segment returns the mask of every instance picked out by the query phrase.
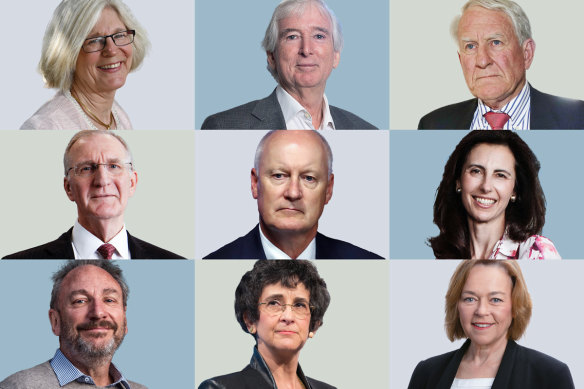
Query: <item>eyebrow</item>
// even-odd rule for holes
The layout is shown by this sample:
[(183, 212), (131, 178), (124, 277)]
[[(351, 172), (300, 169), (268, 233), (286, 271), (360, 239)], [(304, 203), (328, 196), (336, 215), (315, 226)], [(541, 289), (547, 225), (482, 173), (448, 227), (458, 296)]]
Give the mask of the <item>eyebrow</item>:
[[(267, 296), (264, 300), (264, 301), (269, 300), (282, 300), (284, 299), (284, 295), (280, 294), (272, 294), (274, 295)], [(304, 302), (308, 303), (308, 300), (302, 297), (296, 297), (294, 300), (294, 302)]]
[[(121, 159), (117, 158), (108, 158), (105, 163), (124, 163)], [(77, 163), (73, 166), (77, 165), (88, 164), (97, 164), (99, 163), (92, 160), (86, 160)]]
[[(280, 32), (279, 37), (282, 37), (286, 35), (291, 32), (297, 32), (299, 33), (303, 32), (299, 29), (295, 28), (288, 28), (281, 31)], [(314, 31), (319, 31), (328, 34), (330, 34), (329, 30), (323, 27), (316, 26), (311, 28), (311, 32)]]
[[(79, 289), (72, 291), (69, 293), (69, 297), (71, 297), (78, 294), (89, 296), (91, 295), (91, 293), (85, 289)], [(119, 295), (120, 293), (117, 289), (113, 288), (104, 288), (101, 293), (108, 295), (115, 294)]]
[[(96, 32), (94, 33), (90, 33), (86, 39), (96, 38), (106, 36), (111, 34), (109, 34), (104, 33)], [(126, 31), (129, 29), (126, 27), (120, 27), (116, 29), (115, 29), (113, 33), (112, 34), (115, 34), (119, 32)]]
[[(498, 295), (506, 295), (506, 293), (501, 291), (495, 291), (487, 293), (489, 296)], [(467, 293), (465, 294), (477, 295), (479, 294), (473, 291), (468, 290), (466, 291), (462, 291), (461, 295)]]
[[(481, 169), (486, 171), (487, 169), (483, 166), (479, 164), (471, 164), (465, 169), (468, 169), (472, 167), (477, 167)], [(506, 173), (510, 175), (512, 175), (512, 173), (504, 169), (495, 169), (494, 172), (499, 173), (497, 172), (502, 172)]]

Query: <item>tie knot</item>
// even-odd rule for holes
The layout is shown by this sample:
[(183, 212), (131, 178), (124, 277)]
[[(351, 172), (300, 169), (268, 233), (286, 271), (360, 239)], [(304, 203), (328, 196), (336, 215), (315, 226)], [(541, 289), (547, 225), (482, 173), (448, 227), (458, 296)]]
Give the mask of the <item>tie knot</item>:
[(98, 248), (97, 251), (103, 258), (104, 259), (111, 260), (112, 256), (116, 249), (114, 245), (107, 243), (105, 243)]
[(487, 121), (492, 129), (495, 130), (499, 130), (503, 129), (503, 127), (507, 122), (509, 120), (510, 116), (505, 113), (501, 113), (490, 111), (486, 113), (485, 112), (484, 116)]

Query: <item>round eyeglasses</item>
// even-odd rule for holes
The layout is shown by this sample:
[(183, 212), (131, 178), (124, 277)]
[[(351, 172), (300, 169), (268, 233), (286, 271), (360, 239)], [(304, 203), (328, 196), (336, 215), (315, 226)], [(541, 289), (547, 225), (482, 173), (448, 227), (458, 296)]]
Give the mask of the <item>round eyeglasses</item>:
[(105, 170), (112, 176), (117, 176), (121, 174), (127, 170), (126, 165), (133, 169), (133, 162), (112, 162), (110, 163), (83, 163), (76, 165), (72, 167), (67, 170), (66, 175), (72, 170), (76, 176), (86, 177), (93, 176), (96, 172), (100, 166), (104, 166)]
[(282, 314), (285, 310), (288, 305), (291, 309), (297, 318), (303, 318), (311, 314), (311, 312), (314, 308), (314, 306), (310, 306), (307, 302), (297, 302), (293, 304), (284, 304), (277, 300), (268, 300), (270, 301), (262, 302), (258, 303), (258, 306), (264, 306), (264, 310), (269, 314), (273, 316)]
[(124, 46), (130, 44), (134, 41), (135, 30), (128, 30), (124, 31), (120, 31), (110, 35), (88, 38), (84, 42), (82, 46), (84, 52), (88, 53), (100, 51), (104, 49), (106, 44), (107, 38), (111, 38), (116, 46)]

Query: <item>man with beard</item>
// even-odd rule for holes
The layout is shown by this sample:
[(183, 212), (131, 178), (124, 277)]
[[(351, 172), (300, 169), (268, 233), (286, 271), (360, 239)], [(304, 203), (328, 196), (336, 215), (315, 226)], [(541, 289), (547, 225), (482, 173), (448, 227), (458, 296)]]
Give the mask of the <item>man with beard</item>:
[(31, 389), (81, 388), (100, 387), (131, 389), (147, 389), (143, 385), (127, 380), (111, 361), (115, 352), (122, 342), (127, 332), (126, 311), (129, 290), (119, 267), (105, 260), (96, 261), (71, 261), (53, 275), (53, 287), (50, 304), (49, 317), (53, 333), (58, 336), (60, 346), (51, 360), (32, 368), (15, 373), (0, 383), (1, 389)]

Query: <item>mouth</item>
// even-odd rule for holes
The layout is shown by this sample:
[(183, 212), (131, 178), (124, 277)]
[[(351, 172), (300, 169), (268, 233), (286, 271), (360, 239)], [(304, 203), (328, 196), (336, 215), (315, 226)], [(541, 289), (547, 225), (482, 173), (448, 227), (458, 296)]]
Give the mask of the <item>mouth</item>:
[(104, 71), (111, 71), (119, 69), (121, 67), (122, 61), (120, 61), (115, 63), (99, 66), (98, 67), (98, 68)]
[(479, 205), (479, 206), (487, 208), (493, 205), (498, 200), (486, 198), (477, 196), (473, 196), (473, 198)]
[(280, 331), (275, 331), (279, 334), (284, 335), (293, 335), (297, 333), (294, 331), (286, 330), (282, 330)]
[(299, 209), (291, 207), (286, 207), (278, 209), (278, 211), (288, 212), (295, 213), (304, 213)]
[(490, 328), (491, 327), (495, 324), (493, 323), (472, 323), (472, 326), (476, 328), (481, 330)]

